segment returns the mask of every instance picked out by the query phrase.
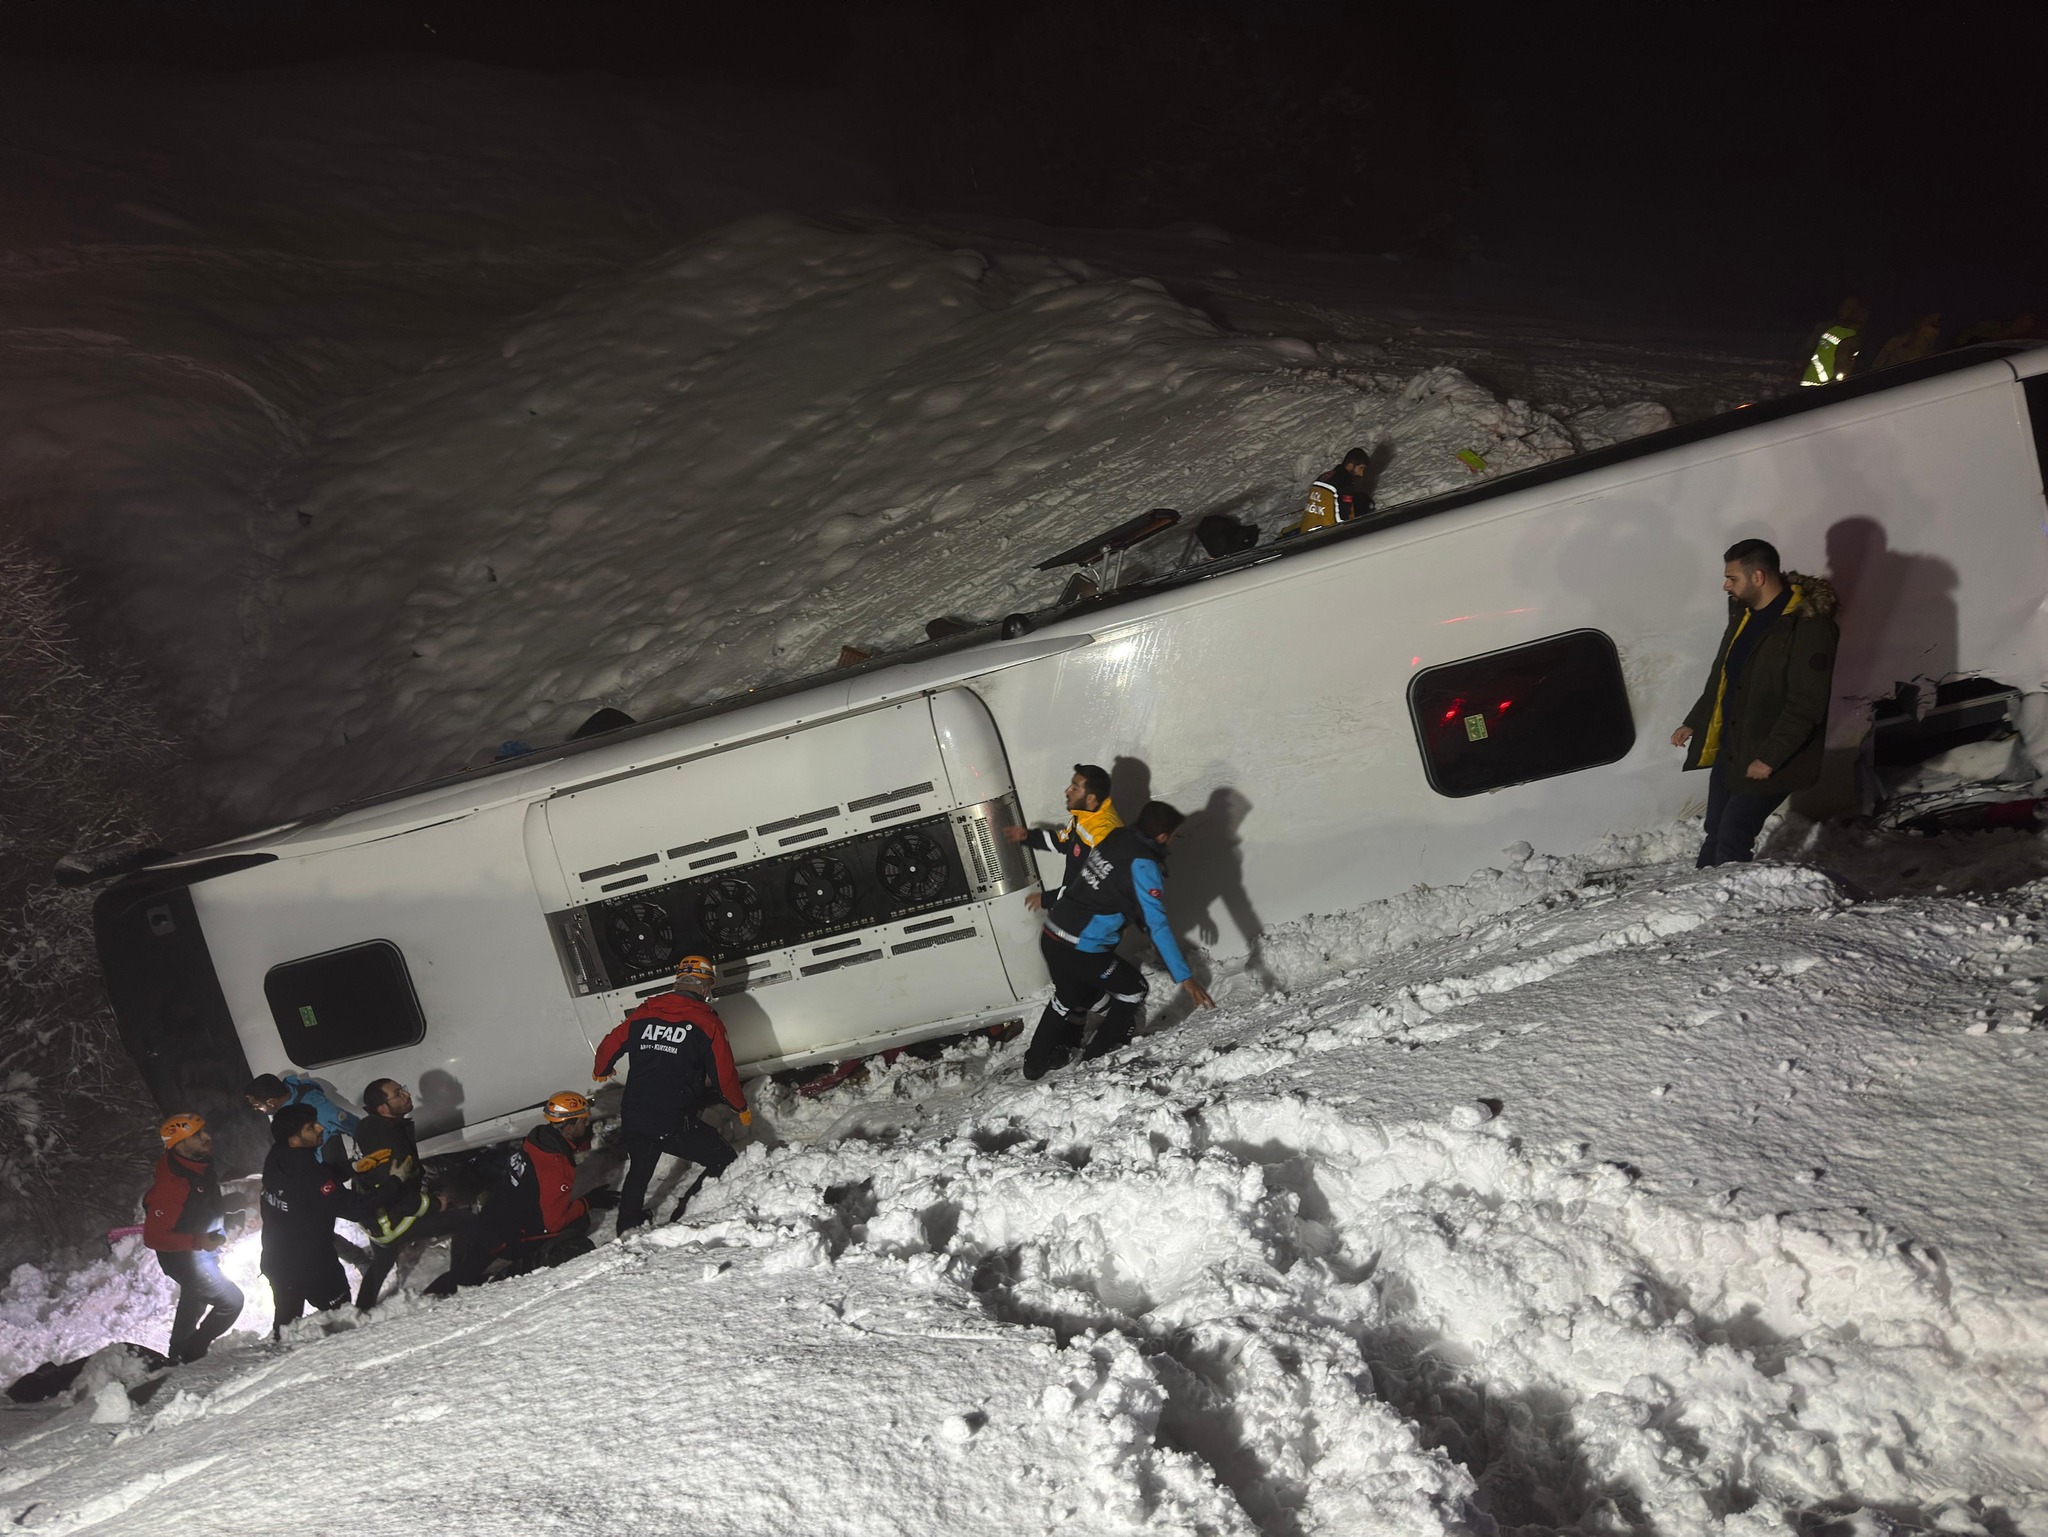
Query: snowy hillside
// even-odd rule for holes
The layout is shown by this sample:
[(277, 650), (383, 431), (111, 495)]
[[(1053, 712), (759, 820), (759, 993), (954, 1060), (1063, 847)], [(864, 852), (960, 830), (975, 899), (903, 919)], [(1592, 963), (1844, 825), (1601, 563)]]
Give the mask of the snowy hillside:
[[(752, 1145), (681, 1223), (455, 1301), (390, 1303), (363, 1328), (324, 1338), (310, 1321), (276, 1355), (240, 1336), (139, 1404), (90, 1375), (75, 1407), (4, 1416), (4, 1511), (24, 1531), (341, 1530), (371, 1534), (416, 1531), (423, 1511), (462, 1533), (688, 1529), (704, 1533), (1216, 1532), (2048, 1533), (2048, 1235), (2035, 1182), (2048, 1106), (2035, 1013), (2048, 966), (2048, 882), (1981, 898), (1904, 895), (1854, 902), (1814, 870), (1638, 865), (1620, 848), (1598, 861), (1511, 857), (1471, 883), (1277, 933), (1270, 977), (1234, 977), (1219, 1015), (1173, 1026), (1110, 1060), (1027, 1086), (1014, 1048), (960, 1047), (934, 1066), (904, 1062), (813, 1103), (757, 1085)], [(57, 1291), (18, 1273), (0, 1306), (9, 1366), (122, 1334), (162, 1343), (153, 1264), (131, 1252)], [(1977, 868), (1928, 868), (1918, 887), (2012, 878), (2035, 840), (1991, 837), (1958, 848)], [(1906, 843), (1864, 854), (1896, 868)], [(544, 1405), (545, 1445), (522, 1430)]]
[(0, 521), (48, 540), (82, 579), (102, 618), (149, 653), (205, 763), (198, 785), (216, 825), (246, 825), (486, 760), (505, 739), (558, 740), (600, 703), (646, 716), (833, 663), (841, 645), (900, 646), (940, 613), (986, 617), (1055, 597), (1061, 580), (1030, 567), (1076, 537), (1154, 505), (1286, 525), (1311, 478), (1356, 443), (1383, 451), (1383, 504), (1465, 482), (1469, 450), (1496, 474), (1753, 397), (1781, 372), (1762, 349), (1520, 290), (1510, 278), (1272, 251), (1202, 229), (1147, 235), (900, 223), (866, 212), (882, 195), (820, 101), (773, 102), (419, 61), (367, 61), (211, 78), (16, 70), (0, 106), (18, 168), (0, 263)]

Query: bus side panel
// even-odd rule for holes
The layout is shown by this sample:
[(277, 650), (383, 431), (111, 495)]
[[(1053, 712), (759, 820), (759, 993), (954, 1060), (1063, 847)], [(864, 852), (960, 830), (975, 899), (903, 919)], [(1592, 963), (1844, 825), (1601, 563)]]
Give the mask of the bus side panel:
[[(920, 697), (555, 798), (546, 804), (561, 886), (573, 899), (553, 924), (587, 1035), (600, 1037), (641, 1000), (668, 985), (662, 967), (707, 920), (696, 916), (712, 881), (731, 881), (757, 893), (766, 924), (760, 946), (739, 941), (711, 950), (720, 981), (717, 1004), (743, 1068), (856, 1055), (873, 1042), (999, 1012), (1016, 1001), (1010, 954), (1032, 923), (1022, 897), (1030, 881), (1022, 860), (987, 829), (1014, 815), (1006, 761), (986, 710), (972, 695), (950, 690), (933, 701)], [(776, 937), (789, 924), (793, 859), (839, 860), (864, 902), (882, 878), (862, 861), (896, 824), (951, 843), (965, 883), (955, 894), (870, 924), (853, 917)], [(621, 986), (617, 961), (630, 953), (638, 962)]]
[(415, 1090), (422, 1133), (428, 1137), (537, 1104), (555, 1089), (587, 1085), (590, 1051), (552, 949), (523, 846), (524, 804), (513, 804), (390, 838), (270, 864), (196, 889), (194, 896), (213, 949), (229, 1007), (255, 1070), (285, 1071), (295, 1066), (264, 992), (265, 975), (280, 964), (375, 941), (388, 941), (401, 951), (425, 1021), (425, 1036), (416, 1045), (306, 1065), (353, 1097), (374, 1077), (395, 1077)]
[[(2032, 447), (2009, 380), (1962, 389), (1934, 380), (1631, 466), (1646, 473), (1596, 490), (1559, 481), (1551, 503), (1488, 503), (1351, 542), (1343, 559), (1260, 568), (1145, 616), (1101, 615), (1094, 646), (999, 672), (976, 683), (1000, 724), (1031, 820), (1052, 820), (1072, 762), (1095, 761), (1194, 814), (1169, 867), (1168, 910), (1184, 938), (1216, 933), (1219, 952), (1249, 954), (1269, 926), (1471, 876), (1523, 841), (1557, 854), (1587, 849), (1608, 835), (1654, 833), (1698, 814), (1707, 785), (1667, 740), (1697, 697), (1728, 614), (1720, 585), (1723, 550), (1741, 537), (1769, 537), (1792, 569), (1829, 577), (1840, 590), (1842, 640), (1828, 734), (1841, 780), (1867, 725), (1870, 699), (1913, 677), (1980, 672), (2027, 690), (2043, 686), (2048, 553)], [(1620, 649), (1636, 739), (1620, 762), (1454, 800), (1427, 784), (1406, 694), (1415, 671), (1583, 628), (1605, 632)]]

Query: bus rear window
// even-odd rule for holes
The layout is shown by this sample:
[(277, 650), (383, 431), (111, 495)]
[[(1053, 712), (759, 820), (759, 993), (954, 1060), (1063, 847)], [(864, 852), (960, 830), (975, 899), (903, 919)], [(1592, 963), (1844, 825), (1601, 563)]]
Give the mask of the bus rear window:
[(264, 989), (286, 1054), (296, 1066), (311, 1067), (417, 1044), (424, 1037), (425, 1023), (402, 953), (390, 941), (376, 940), (276, 966), (265, 976)]

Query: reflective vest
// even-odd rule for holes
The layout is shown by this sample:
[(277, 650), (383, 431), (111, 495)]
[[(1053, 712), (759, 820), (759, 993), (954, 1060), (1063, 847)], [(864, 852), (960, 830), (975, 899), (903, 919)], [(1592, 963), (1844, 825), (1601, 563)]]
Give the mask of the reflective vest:
[(1326, 482), (1318, 481), (1311, 486), (1298, 532), (1306, 533), (1341, 522), (1341, 503), (1337, 490)]
[(1837, 359), (1844, 347), (1859, 336), (1861, 328), (1838, 323), (1828, 327), (1821, 335), (1800, 382), (1802, 386), (1815, 386), (1841, 382), (1846, 375), (1846, 368), (1837, 366)]

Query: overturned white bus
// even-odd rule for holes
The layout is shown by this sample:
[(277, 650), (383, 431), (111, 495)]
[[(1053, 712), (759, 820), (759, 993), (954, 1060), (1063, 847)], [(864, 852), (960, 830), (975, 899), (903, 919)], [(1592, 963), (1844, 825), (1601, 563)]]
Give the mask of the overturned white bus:
[(2047, 350), (1975, 349), (1655, 435), (907, 654), (609, 734), (158, 862), (109, 886), (96, 907), (100, 957), (126, 1042), (165, 1109), (229, 1105), (250, 1072), (298, 1067), (355, 1088), (380, 1075), (418, 1085), (429, 1152), (512, 1134), (551, 1090), (585, 1081), (593, 1043), (686, 952), (710, 954), (743, 1071), (838, 1059), (1015, 1015), (1044, 981), (1026, 897), (1037, 875), (1003, 829), (1054, 815), (1072, 762), (1117, 760), (1120, 780), (1196, 812), (1175, 859), (1170, 913), (1222, 956), (1252, 949), (1263, 926), (1466, 875), (1520, 840), (1557, 853), (1696, 812), (1704, 791), (1666, 741), (1694, 697), (1725, 618), (1720, 551), (1746, 535), (1771, 538), (1792, 568), (1828, 574), (1844, 597), (1829, 746), (1853, 759), (1876, 704), (1909, 680), (1980, 679), (2023, 693), (2048, 679)]

